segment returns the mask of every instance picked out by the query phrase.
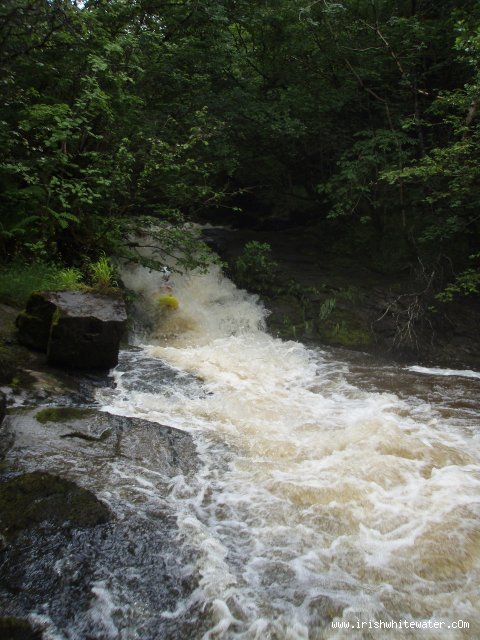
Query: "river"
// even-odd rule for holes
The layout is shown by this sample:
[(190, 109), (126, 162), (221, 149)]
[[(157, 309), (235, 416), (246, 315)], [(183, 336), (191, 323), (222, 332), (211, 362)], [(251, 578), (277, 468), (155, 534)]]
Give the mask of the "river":
[[(265, 311), (257, 299), (238, 289), (215, 269), (206, 274), (175, 278), (180, 310), (158, 313), (154, 304), (159, 276), (137, 268), (123, 275), (127, 286), (139, 292), (138, 306), (141, 318), (137, 328), (137, 349), (124, 355), (122, 363), (114, 374), (116, 386), (98, 393), (105, 410), (176, 427), (193, 435), (201, 464), (192, 481), (179, 476), (171, 482), (170, 495), (180, 533), (178, 544), (193, 545), (195, 560), (189, 569), (199, 576), (197, 589), (161, 615), (170, 619), (201, 616), (203, 622), (190, 638), (298, 640), (332, 638), (480, 638), (480, 530), (479, 526), (480, 472), (478, 393), (480, 373), (394, 366), (365, 355), (311, 347), (271, 337), (264, 330)], [(176, 383), (166, 383), (152, 373), (151, 360), (159, 360), (175, 371)], [(144, 493), (155, 492), (150, 478), (156, 469), (137, 470), (135, 481)], [(111, 637), (137, 637), (119, 629)]]

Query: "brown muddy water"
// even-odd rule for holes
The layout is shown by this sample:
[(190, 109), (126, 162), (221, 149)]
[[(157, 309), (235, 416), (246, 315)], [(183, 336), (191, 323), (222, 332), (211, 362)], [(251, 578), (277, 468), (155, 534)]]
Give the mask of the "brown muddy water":
[[(168, 425), (191, 435), (197, 460), (194, 472), (180, 469), (169, 479), (165, 498), (175, 523), (175, 548), (167, 551), (182, 560), (183, 577), (194, 577), (194, 586), (166, 606), (139, 596), (119, 570), (91, 581), (90, 637), (128, 640), (136, 638), (298, 640), (385, 638), (459, 639), (480, 637), (480, 469), (479, 372), (404, 368), (365, 355), (311, 347), (270, 337), (264, 330), (265, 311), (256, 298), (240, 291), (217, 271), (177, 279), (178, 312), (159, 312), (154, 304), (158, 277), (138, 268), (124, 275), (126, 284), (140, 293), (136, 349), (124, 353), (114, 376), (115, 385), (98, 390), (97, 399), (105, 412), (144, 419), (152, 425)], [(157, 503), (161, 471), (153, 437), (136, 439), (136, 457), (88, 467), (89, 474), (101, 476), (102, 496), (118, 513), (151, 512)], [(49, 638), (82, 638), (80, 623), (57, 623), (51, 625)], [(136, 577), (146, 590), (161, 588), (162, 575), (147, 570), (144, 558)], [(150, 519), (144, 535), (137, 522), (136, 534), (146, 549), (155, 526)], [(169, 621), (162, 629), (144, 625), (147, 619)]]

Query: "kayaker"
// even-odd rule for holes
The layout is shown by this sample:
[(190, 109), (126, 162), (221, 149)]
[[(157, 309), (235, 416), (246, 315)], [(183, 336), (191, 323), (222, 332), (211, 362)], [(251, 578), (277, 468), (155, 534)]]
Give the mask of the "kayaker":
[(174, 288), (174, 283), (171, 279), (171, 273), (168, 268), (169, 267), (163, 266), (160, 272), (161, 274), (161, 289), (162, 293), (166, 293), (171, 294)]
[(160, 270), (161, 276), (160, 294), (158, 297), (158, 303), (161, 308), (172, 310), (178, 309), (179, 303), (176, 297), (173, 295), (174, 283), (171, 279), (171, 271), (165, 266)]

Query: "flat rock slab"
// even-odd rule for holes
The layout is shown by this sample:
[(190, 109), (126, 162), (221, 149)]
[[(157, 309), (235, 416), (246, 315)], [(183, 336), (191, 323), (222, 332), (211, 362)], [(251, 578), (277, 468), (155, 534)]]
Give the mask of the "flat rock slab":
[(32, 348), (46, 352), (48, 363), (76, 369), (108, 369), (117, 365), (120, 341), (126, 328), (127, 316), (125, 305), (122, 297), (83, 291), (48, 291), (33, 293), (27, 303), (26, 310), (19, 314), (16, 321), (19, 342)]
[[(199, 585), (197, 552), (179, 526), (183, 499), (195, 499), (198, 490), (199, 464), (195, 443), (188, 433), (141, 419), (114, 415), (86, 407), (50, 407), (11, 410), (0, 429), (0, 437), (11, 442), (0, 475), (0, 516), (9, 517), (0, 533), (1, 560), (0, 583), (0, 616), (10, 616), (8, 625), (13, 626), (13, 618), (27, 620), (42, 627), (43, 636), (81, 639), (138, 638), (153, 640), (201, 638), (207, 631), (211, 618), (199, 609), (197, 617), (189, 605), (182, 611)], [(29, 640), (28, 627), (18, 622), (25, 634), (11, 637)], [(174, 616), (163, 615), (170, 611), (176, 612)]]

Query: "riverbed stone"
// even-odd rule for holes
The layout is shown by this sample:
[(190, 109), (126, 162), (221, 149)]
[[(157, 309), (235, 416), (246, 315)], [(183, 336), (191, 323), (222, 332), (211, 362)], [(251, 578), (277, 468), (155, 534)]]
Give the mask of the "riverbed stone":
[(91, 491), (81, 488), (72, 481), (41, 471), (34, 471), (0, 482), (0, 534), (8, 542), (12, 541), (25, 530), (48, 528), (81, 528), (90, 527), (105, 523), (112, 519), (112, 515), (108, 507), (97, 498)]
[(32, 348), (46, 352), (48, 363), (76, 369), (109, 369), (117, 365), (120, 341), (126, 328), (127, 318), (125, 303), (120, 295), (107, 295), (86, 291), (49, 291), (35, 293), (30, 297), (25, 310), (19, 314), (16, 321), (19, 342)]

